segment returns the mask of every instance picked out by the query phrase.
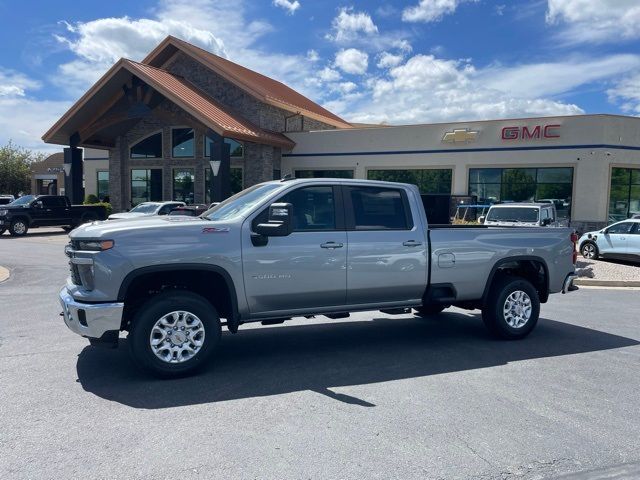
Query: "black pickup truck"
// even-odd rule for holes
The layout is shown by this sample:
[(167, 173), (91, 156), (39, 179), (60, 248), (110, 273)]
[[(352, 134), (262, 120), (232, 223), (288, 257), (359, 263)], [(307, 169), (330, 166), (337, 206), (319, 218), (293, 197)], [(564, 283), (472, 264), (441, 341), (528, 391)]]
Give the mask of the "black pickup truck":
[(22, 236), (26, 234), (29, 228), (35, 228), (45, 226), (60, 226), (66, 229), (73, 229), (79, 225), (93, 221), (106, 219), (106, 208), (101, 205), (71, 205), (69, 199), (64, 196), (42, 195), (25, 195), (6, 205), (0, 206), (0, 235), (7, 229), (12, 236)]

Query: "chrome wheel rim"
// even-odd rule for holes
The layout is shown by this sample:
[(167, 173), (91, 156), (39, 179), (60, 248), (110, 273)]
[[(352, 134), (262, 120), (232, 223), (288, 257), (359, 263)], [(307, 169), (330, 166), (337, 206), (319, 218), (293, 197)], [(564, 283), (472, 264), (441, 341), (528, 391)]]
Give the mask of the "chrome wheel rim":
[(205, 338), (205, 331), (203, 323), (195, 314), (185, 311), (173, 311), (161, 317), (152, 327), (149, 339), (151, 349), (155, 356), (165, 363), (178, 364), (186, 362), (193, 358), (202, 348)]
[(14, 232), (18, 234), (22, 234), (25, 233), (26, 227), (26, 226), (22, 221), (21, 223), (20, 221), (15, 223), (13, 228)]
[(586, 244), (588, 245), (583, 246), (582, 253), (585, 258), (591, 259), (595, 257), (595, 246), (591, 244)]
[(505, 320), (510, 327), (517, 329), (523, 327), (528, 322), (531, 317), (532, 309), (532, 304), (531, 299), (527, 293), (520, 290), (512, 292), (506, 299), (503, 308), (503, 312)]

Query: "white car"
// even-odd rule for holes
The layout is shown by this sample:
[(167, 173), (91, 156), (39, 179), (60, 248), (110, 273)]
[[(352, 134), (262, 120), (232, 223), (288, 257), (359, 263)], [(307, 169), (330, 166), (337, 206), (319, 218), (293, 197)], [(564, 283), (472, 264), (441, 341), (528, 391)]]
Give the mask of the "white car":
[(640, 219), (628, 219), (623, 221), (615, 223), (599, 231), (587, 232), (580, 238), (578, 244), (579, 250), (583, 256), (588, 259), (595, 259), (599, 257), (612, 257), (635, 261), (640, 261)]
[(165, 202), (144, 202), (139, 204), (127, 212), (113, 214), (108, 217), (108, 220), (114, 220), (129, 219), (154, 216), (157, 215), (168, 215), (171, 210), (185, 205), (185, 202), (170, 201)]
[(556, 211), (555, 207), (553, 203), (504, 203), (500, 204), (492, 205), (484, 218), (480, 217), (480, 222), (489, 226), (520, 226), (524, 227), (547, 226), (558, 226)]

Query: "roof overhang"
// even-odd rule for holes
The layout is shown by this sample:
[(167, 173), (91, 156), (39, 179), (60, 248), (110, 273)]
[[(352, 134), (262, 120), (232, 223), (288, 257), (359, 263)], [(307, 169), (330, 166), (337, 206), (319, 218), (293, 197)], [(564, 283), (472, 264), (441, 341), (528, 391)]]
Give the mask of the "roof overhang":
[[(159, 69), (122, 58), (80, 98), (42, 137), (45, 142), (64, 145), (69, 144), (71, 137), (80, 135), (89, 126), (95, 123), (124, 96), (123, 85), (131, 85), (132, 78), (137, 78), (188, 113), (204, 125), (223, 136), (252, 142), (272, 145), (290, 149), (296, 144), (281, 133), (265, 131), (220, 104), (186, 80)], [(79, 146), (105, 146), (88, 143), (89, 139), (80, 137), (77, 141)]]
[[(213, 54), (172, 36), (169, 36), (144, 58), (141, 63), (161, 68), (179, 51), (187, 55), (197, 62), (204, 65), (211, 70), (233, 84), (239, 87), (260, 101), (277, 107), (295, 114), (299, 114), (328, 124), (338, 128), (352, 128), (352, 125), (331, 112), (314, 103), (313, 105), (317, 111), (302, 107), (270, 93), (268, 89), (262, 88), (258, 85), (247, 81), (243, 76), (221, 66), (212, 60)], [(220, 57), (217, 61), (223, 61), (241, 68), (246, 72), (245, 68)], [(259, 75), (269, 81), (280, 84), (281, 83), (255, 72), (250, 72), (255, 75)], [(295, 95), (307, 102), (311, 101), (297, 92), (293, 91)], [(286, 89), (290, 88), (282, 84)]]

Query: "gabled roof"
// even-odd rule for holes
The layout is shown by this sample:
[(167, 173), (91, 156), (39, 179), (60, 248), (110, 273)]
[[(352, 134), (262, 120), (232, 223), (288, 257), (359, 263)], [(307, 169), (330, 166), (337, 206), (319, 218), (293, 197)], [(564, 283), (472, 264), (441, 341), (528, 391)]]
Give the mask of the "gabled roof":
[(282, 83), (209, 52), (172, 36), (168, 36), (165, 40), (152, 51), (141, 63), (160, 68), (178, 49), (264, 103), (270, 104), (288, 111), (301, 114), (339, 128), (352, 128), (349, 123)]
[(86, 124), (92, 116), (92, 112), (121, 89), (122, 85), (132, 75), (137, 77), (165, 97), (183, 109), (205, 125), (220, 135), (253, 142), (292, 148), (295, 144), (283, 134), (264, 130), (224, 107), (185, 79), (156, 68), (126, 59), (121, 59), (78, 100), (42, 137), (46, 143), (67, 144), (71, 135), (87, 126)]

